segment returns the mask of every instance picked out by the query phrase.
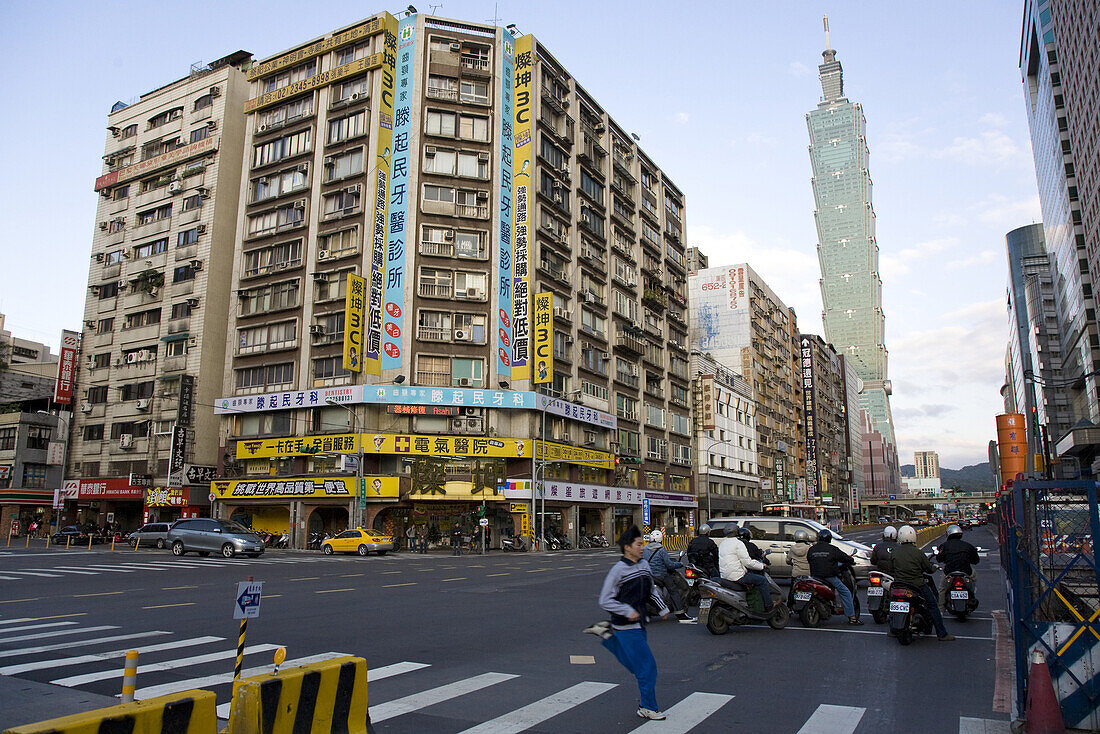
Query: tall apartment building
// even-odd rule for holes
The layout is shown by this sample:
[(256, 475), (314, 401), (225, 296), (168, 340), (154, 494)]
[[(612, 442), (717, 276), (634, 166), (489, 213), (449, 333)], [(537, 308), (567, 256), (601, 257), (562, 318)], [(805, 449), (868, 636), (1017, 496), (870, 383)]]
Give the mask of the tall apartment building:
[(709, 268), (688, 275), (691, 306), (691, 349), (710, 354), (718, 363), (738, 373), (751, 384), (756, 408), (757, 458), (762, 503), (787, 502), (796, 499), (800, 482), (805, 486), (805, 442), (801, 372), (797, 368), (800, 349), (796, 316), (748, 264)]
[(848, 405), (844, 358), (820, 336), (812, 334), (801, 334), (799, 370), (802, 387), (806, 467), (806, 480), (805, 491), (795, 499), (808, 504), (836, 506), (844, 517), (850, 517), (852, 510), (848, 454), (849, 446), (848, 428), (849, 424)]
[(238, 51), (144, 95), (133, 104), (116, 103), (109, 114), (102, 175), (94, 182), (99, 198), (90, 263), (72, 441), (66, 475), (71, 481), (69, 519), (103, 524), (110, 512), (123, 527), (134, 527), (151, 514), (165, 519), (198, 513), (208, 506), (209, 484), (169, 481), (169, 463), (177, 473), (183, 463), (214, 467), (219, 457), (219, 423), (209, 408), (220, 393), (224, 370), (229, 281), (237, 216), (244, 126), (239, 110), (247, 95), (244, 70), (252, 56)]
[(918, 451), (914, 452), (915, 474), (915, 478), (920, 479), (925, 479), (940, 478), (939, 458), (937, 452), (933, 451)]
[(701, 523), (715, 516), (758, 512), (761, 508), (755, 423), (755, 403), (749, 383), (736, 372), (721, 364), (710, 355), (695, 351), (691, 356), (695, 440), (697, 453), (695, 469)]
[[(1100, 425), (1100, 334), (1096, 314), (1096, 289), (1100, 275), (1100, 147), (1097, 142), (1100, 120), (1095, 92), (1097, 72), (1096, 4), (1071, 0), (1025, 0), (1019, 65), (1022, 76), (1042, 213), (1046, 250), (1050, 254), (1055, 306), (1058, 316), (1062, 356), (1060, 379), (1069, 400), (1073, 425), (1084, 419)], [(1052, 436), (1055, 457), (1065, 456), (1069, 462), (1095, 462), (1100, 446), (1088, 438), (1089, 428), (1083, 427)]]
[[(539, 501), (537, 523), (571, 534), (604, 531), (641, 519), (642, 499), (650, 499), (651, 524), (683, 525), (695, 503), (692, 489), (683, 194), (536, 38), (488, 25), (413, 14), (399, 20), (383, 13), (270, 56), (249, 70), (244, 173), (234, 261), (226, 381), (216, 411), (224, 417), (228, 481), (215, 486), (221, 513), (252, 516), (254, 524), (302, 534), (357, 522), (397, 532), (421, 522), (440, 530), (472, 525), (471, 513), (485, 511), (495, 533), (529, 532), (532, 483)], [(347, 453), (365, 453), (360, 469), (372, 488), (356, 504)], [(253, 493), (263, 477), (263, 500)]]
[(689, 247), (686, 252), (687, 262), (687, 268), (689, 273), (708, 268), (709, 266), (709, 260), (705, 254), (699, 249), (695, 247)]
[(889, 397), (892, 389), (887, 372), (887, 350), (885, 346), (885, 325), (872, 194), (865, 120), (862, 107), (844, 96), (842, 67), (829, 43), (828, 22), (826, 18), (826, 49), (819, 70), (823, 96), (816, 109), (806, 115), (810, 141), (809, 151), (813, 170), (812, 184), (816, 208), (814, 214), (818, 240), (825, 338), (852, 362), (864, 384), (860, 402), (876, 424), (876, 429), (889, 443), (896, 446)]
[(9, 365), (37, 363), (57, 363), (58, 355), (52, 355), (49, 345), (15, 336), (5, 328), (5, 315), (0, 312), (0, 362)]

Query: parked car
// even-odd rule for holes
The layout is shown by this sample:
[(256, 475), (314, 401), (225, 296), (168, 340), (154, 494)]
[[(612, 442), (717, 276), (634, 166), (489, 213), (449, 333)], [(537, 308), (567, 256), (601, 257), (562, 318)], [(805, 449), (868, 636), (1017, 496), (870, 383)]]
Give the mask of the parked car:
[(77, 525), (64, 526), (59, 530), (51, 535), (51, 543), (56, 544), (64, 544), (67, 542), (71, 544), (82, 543), (87, 545), (89, 538), (89, 534), (88, 529), (83, 526)]
[[(816, 540), (817, 533), (827, 527), (813, 520), (802, 518), (740, 516), (711, 518), (708, 522), (712, 529), (712, 534), (716, 542), (722, 542), (713, 532), (716, 528), (724, 531), (724, 536), (733, 535), (739, 527), (747, 526), (751, 530), (755, 544), (763, 550), (771, 564), (767, 572), (774, 578), (790, 577), (792, 567), (786, 564), (786, 552), (793, 544), (796, 531), (805, 530)], [(855, 559), (854, 573), (857, 579), (867, 580), (871, 569), (870, 556), (871, 548), (861, 543), (844, 539), (840, 533), (831, 530), (833, 537), (832, 543)]]
[(166, 541), (170, 547), (174, 556), (182, 556), (189, 552), (196, 552), (202, 556), (207, 556), (212, 552), (218, 552), (228, 559), (239, 553), (252, 557), (259, 557), (264, 551), (264, 543), (259, 535), (236, 522), (210, 518), (191, 518), (175, 521), (168, 531)]
[(131, 547), (155, 547), (158, 549), (163, 549), (167, 547), (167, 537), (170, 527), (170, 523), (161, 523), (149, 523), (130, 533), (127, 539)]
[(324, 554), (330, 555), (336, 552), (358, 552), (359, 555), (364, 556), (371, 552), (384, 555), (393, 548), (393, 538), (373, 530), (358, 528), (342, 532), (332, 538), (324, 540), (321, 544), (321, 549)]

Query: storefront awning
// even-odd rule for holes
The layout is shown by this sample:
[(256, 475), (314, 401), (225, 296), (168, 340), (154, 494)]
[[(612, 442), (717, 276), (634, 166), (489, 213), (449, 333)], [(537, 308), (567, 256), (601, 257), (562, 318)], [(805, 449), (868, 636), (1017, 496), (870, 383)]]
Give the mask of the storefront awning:
[(36, 505), (43, 504), (52, 505), (53, 501), (54, 490), (50, 489), (27, 489), (16, 488), (0, 490), (0, 504), (27, 504)]

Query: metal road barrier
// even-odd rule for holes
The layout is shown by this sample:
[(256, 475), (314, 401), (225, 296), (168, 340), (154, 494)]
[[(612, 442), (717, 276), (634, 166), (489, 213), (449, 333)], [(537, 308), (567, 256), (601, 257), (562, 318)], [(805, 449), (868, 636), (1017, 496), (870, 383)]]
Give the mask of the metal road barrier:
[(291, 668), (270, 674), (263, 674), (234, 682), (228, 734), (283, 734), (337, 732), (344, 734), (371, 734), (368, 718), (367, 672), (366, 662), (362, 657), (344, 656), (318, 663)]
[(212, 691), (192, 690), (132, 703), (127, 703), (8, 729), (3, 734), (98, 734), (102, 732), (124, 732), (128, 734), (215, 734), (217, 728), (216, 697)]

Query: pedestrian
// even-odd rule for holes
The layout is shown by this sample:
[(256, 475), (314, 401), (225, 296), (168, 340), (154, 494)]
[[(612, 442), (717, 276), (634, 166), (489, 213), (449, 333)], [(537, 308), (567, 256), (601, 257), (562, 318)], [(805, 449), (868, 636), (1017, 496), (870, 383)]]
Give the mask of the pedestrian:
[(484, 533), (485, 539), (485, 551), (487, 554), (490, 549), (491, 545), (491, 527), (486, 524)]
[(655, 694), (657, 665), (647, 641), (645, 625), (647, 621), (646, 608), (647, 601), (653, 601), (663, 618), (670, 613), (658, 594), (648, 564), (643, 558), (645, 543), (637, 526), (632, 526), (623, 532), (618, 541), (622, 556), (605, 577), (599, 597), (599, 606), (610, 615), (610, 621), (601, 621), (586, 628), (582, 632), (601, 636), (602, 643), (637, 680), (640, 696), (640, 704), (636, 713), (642, 719), (663, 720), (667, 717), (660, 711)]
[(425, 554), (427, 547), (427, 531), (425, 523), (417, 526), (416, 531), (420, 554)]
[(416, 530), (414, 525), (410, 523), (407, 528), (405, 534), (407, 538), (408, 546), (408, 550), (411, 552), (416, 552)]
[(461, 556), (462, 531), (458, 523), (455, 523), (452, 528), (451, 536), (452, 556)]

